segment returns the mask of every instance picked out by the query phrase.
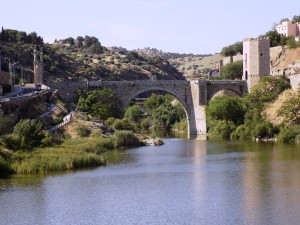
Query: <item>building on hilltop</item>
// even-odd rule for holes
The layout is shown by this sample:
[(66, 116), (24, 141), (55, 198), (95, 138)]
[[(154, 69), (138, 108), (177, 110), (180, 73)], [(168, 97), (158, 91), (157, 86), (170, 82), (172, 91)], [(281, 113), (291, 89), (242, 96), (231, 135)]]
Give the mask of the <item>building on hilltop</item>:
[(44, 67), (43, 60), (43, 52), (41, 48), (40, 55), (39, 59), (38, 59), (36, 47), (34, 49), (34, 63), (33, 61), (34, 69), (34, 82), (37, 89), (40, 89), (43, 83), (43, 71)]
[(299, 36), (300, 24), (299, 22), (289, 21), (285, 21), (280, 24), (275, 26), (275, 30), (280, 34), (284, 35), (285, 36), (292, 36), (296, 38)]
[(270, 43), (269, 39), (263, 38), (258, 38), (256, 39), (250, 38), (243, 40), (243, 80), (247, 81), (248, 88), (249, 92), (251, 88), (259, 82), (261, 77), (264, 76), (269, 76), (270, 74)]

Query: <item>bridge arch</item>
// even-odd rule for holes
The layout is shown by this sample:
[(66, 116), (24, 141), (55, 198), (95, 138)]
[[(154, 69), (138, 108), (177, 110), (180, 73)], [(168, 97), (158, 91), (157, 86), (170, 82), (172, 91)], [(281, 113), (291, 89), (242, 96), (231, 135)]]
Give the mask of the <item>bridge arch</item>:
[(179, 101), (183, 108), (186, 116), (188, 128), (188, 134), (191, 133), (190, 126), (191, 119), (190, 118), (191, 111), (190, 113), (189, 108), (185, 101), (180, 94), (175, 91), (171, 89), (159, 87), (150, 87), (142, 89), (141, 89), (131, 93), (129, 95), (122, 97), (122, 106), (123, 112), (128, 105), (129, 105), (130, 101), (139, 95), (144, 93), (146, 92), (150, 92), (161, 91), (165, 93), (171, 94), (173, 96)]
[(237, 97), (241, 97), (241, 94), (236, 92), (235, 90), (227, 89), (224, 89), (220, 90), (213, 94), (209, 100), (211, 100), (216, 97), (218, 96), (222, 96)]
[(231, 94), (235, 94), (238, 96), (242, 97), (244, 93), (246, 93), (248, 92), (247, 85), (245, 81), (231, 80), (233, 81), (227, 80), (229, 81), (208, 81), (207, 86), (207, 102), (209, 101), (218, 94), (223, 91), (224, 92), (229, 95)]

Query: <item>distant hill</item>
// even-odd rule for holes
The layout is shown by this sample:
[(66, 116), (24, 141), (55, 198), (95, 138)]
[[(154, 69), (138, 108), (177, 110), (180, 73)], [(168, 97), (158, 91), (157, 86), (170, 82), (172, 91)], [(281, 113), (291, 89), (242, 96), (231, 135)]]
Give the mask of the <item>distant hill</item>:
[(168, 60), (172, 66), (173, 66), (187, 78), (196, 78), (203, 77), (203, 78), (207, 77), (207, 73), (212, 70), (218, 69), (220, 59), (224, 58), (219, 54), (212, 55), (202, 54), (196, 54), (198, 55), (190, 54), (185, 54), (164, 52), (153, 48), (147, 48), (135, 50), (139, 55), (147, 57), (160, 57)]
[[(165, 80), (184, 79), (184, 76), (173, 66), (169, 62), (166, 58), (158, 57), (153, 57), (139, 54), (135, 51), (129, 51), (121, 47), (114, 47), (108, 48), (101, 45), (97, 38), (86, 36), (85, 37), (69, 38), (57, 41), (53, 44), (41, 44), (42, 39), (39, 35), (39, 42), (36, 49), (40, 50), (43, 49), (44, 57), (45, 82), (52, 82), (73, 81), (86, 79), (93, 80), (135, 80), (152, 79)], [(29, 81), (33, 81), (33, 49), (34, 41), (29, 43), (17, 37), (22, 33), (27, 38), (27, 33), (13, 30), (2, 30), (0, 37), (0, 49), (2, 57), (2, 70), (8, 71), (8, 58), (12, 63), (16, 63), (16, 68), (17, 80), (19, 79), (22, 70), (23, 77)], [(5, 39), (1, 39), (4, 35)]]

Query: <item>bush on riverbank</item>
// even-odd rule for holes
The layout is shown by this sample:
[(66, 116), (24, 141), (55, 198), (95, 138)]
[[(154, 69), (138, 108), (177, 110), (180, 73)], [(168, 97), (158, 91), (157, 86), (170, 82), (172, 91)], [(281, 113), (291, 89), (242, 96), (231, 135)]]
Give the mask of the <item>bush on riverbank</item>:
[(288, 143), (291, 142), (295, 142), (297, 138), (297, 134), (298, 136), (300, 133), (300, 126), (295, 126), (293, 127), (281, 127), (280, 131), (277, 137), (277, 140), (280, 142), (284, 142)]
[(114, 140), (114, 146), (117, 147), (125, 147), (140, 146), (141, 144), (141, 142), (140, 141), (132, 131), (124, 130), (119, 130), (115, 132), (113, 136)]
[[(263, 77), (258, 85), (254, 86), (250, 94), (243, 98), (239, 99), (234, 97), (222, 96), (217, 97), (211, 100), (206, 110), (208, 130), (209, 135), (218, 136), (223, 138), (240, 139), (273, 138), (279, 133), (279, 128), (264, 118), (264, 116), (260, 113), (264, 107), (264, 103), (274, 100), (280, 93), (289, 87), (289, 84), (284, 76), (278, 78), (270, 77)], [(282, 132), (279, 136), (279, 139), (284, 142), (290, 141), (293, 137), (294, 140), (296, 134), (289, 131), (282, 130)]]

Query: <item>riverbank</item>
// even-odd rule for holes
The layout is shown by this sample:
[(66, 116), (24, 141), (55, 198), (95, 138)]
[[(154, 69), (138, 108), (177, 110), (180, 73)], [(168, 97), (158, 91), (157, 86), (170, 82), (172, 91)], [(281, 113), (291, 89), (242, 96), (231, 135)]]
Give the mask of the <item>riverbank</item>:
[(4, 178), (11, 174), (30, 174), (45, 173), (55, 171), (75, 170), (90, 167), (94, 167), (106, 165), (107, 161), (104, 153), (111, 151), (117, 148), (138, 146), (147, 145), (160, 145), (164, 142), (159, 138), (147, 138), (139, 139), (133, 143), (126, 143), (126, 146), (116, 146), (116, 137), (111, 137), (107, 138), (101, 137), (91, 137), (87, 138), (66, 139), (61, 145), (59, 145), (52, 147), (41, 148), (36, 148), (31, 151), (18, 151), (16, 152), (10, 151), (6, 158), (0, 157), (0, 166), (1, 170), (0, 177)]

